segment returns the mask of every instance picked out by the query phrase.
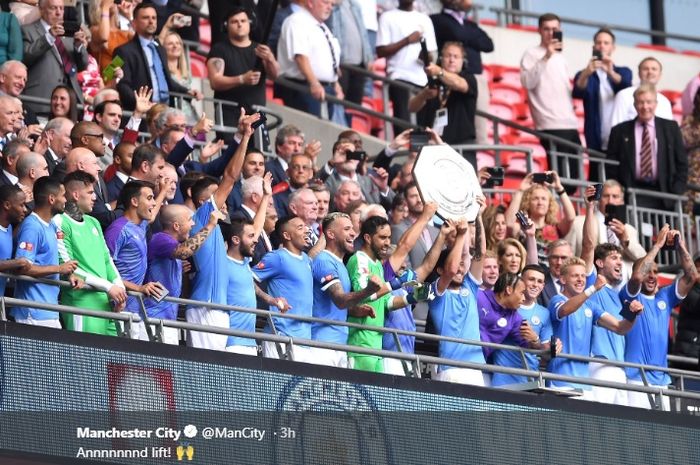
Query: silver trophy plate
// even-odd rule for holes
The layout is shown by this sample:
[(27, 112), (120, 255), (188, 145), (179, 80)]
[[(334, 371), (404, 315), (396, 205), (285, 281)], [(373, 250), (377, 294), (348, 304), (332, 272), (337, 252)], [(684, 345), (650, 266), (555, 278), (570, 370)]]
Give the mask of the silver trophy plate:
[(476, 201), (476, 195), (483, 195), (478, 178), (472, 165), (457, 152), (448, 145), (425, 145), (420, 152), (413, 167), (413, 177), (417, 185), (419, 192), (424, 203), (435, 202), (439, 205), (437, 213), (442, 219), (456, 219), (464, 217), (469, 221), (474, 221), (479, 211), (479, 205)]

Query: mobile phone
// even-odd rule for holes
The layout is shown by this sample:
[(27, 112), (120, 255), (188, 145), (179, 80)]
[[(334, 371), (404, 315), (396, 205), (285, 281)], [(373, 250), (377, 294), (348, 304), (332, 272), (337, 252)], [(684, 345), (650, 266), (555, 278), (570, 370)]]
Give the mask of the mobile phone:
[(593, 49), (592, 56), (596, 60), (602, 60), (603, 56), (602, 57), (602, 52), (599, 50)]
[(419, 152), (423, 146), (428, 145), (430, 137), (426, 131), (419, 130), (415, 130), (410, 133), (410, 152)]
[(550, 183), (550, 185), (553, 181), (553, 175), (550, 173), (534, 173), (532, 179), (534, 183), (541, 184)]
[(266, 116), (265, 112), (261, 111), (257, 111), (260, 116), (260, 118), (256, 121), (251, 124), (251, 129), (255, 130), (259, 127), (265, 124), (267, 120), (266, 121)]
[(349, 160), (355, 160), (362, 161), (366, 160), (368, 154), (364, 151), (347, 151), (346, 154), (346, 159)]
[(484, 186), (485, 187), (502, 186), (504, 181), (504, 167), (490, 167), (485, 169), (490, 175), (491, 177), (485, 181)]
[(192, 22), (192, 17), (190, 16), (178, 16), (173, 19), (174, 26), (179, 27), (181, 27), (190, 26)]
[(617, 219), (623, 224), (627, 223), (627, 209), (625, 205), (615, 205), (607, 204), (606, 207), (605, 216), (605, 220), (604, 224), (607, 225), (611, 222), (612, 219)]
[(596, 188), (594, 195), (589, 197), (588, 196), (588, 201), (598, 201), (600, 200), (603, 188), (603, 184), (594, 184), (595, 190)]
[(668, 237), (666, 242), (661, 249), (662, 251), (677, 250), (679, 246), (679, 235), (675, 233), (673, 237), (669, 242), (669, 238)]
[(518, 211), (516, 214), (516, 218), (518, 221), (520, 225), (522, 230), (526, 230), (530, 228), (531, 226), (526, 215), (523, 211)]
[(563, 43), (563, 31), (559, 30), (555, 30), (557, 31), (554, 31), (552, 36), (553, 38), (554, 39), (559, 41), (560, 43), (559, 48), (558, 46), (557, 50), (560, 51), (564, 48), (563, 47), (561, 44), (562, 41)]
[(161, 284), (162, 290), (161, 294), (160, 292), (157, 297), (155, 296), (151, 298), (156, 302), (159, 303), (169, 294), (169, 290), (166, 287)]
[(76, 21), (66, 20), (63, 24), (64, 32), (64, 36), (67, 37), (72, 37), (80, 30), (81, 26), (80, 22)]
[(369, 168), (367, 172), (368, 175), (374, 177), (378, 177), (379, 175), (376, 169), (374, 168)]

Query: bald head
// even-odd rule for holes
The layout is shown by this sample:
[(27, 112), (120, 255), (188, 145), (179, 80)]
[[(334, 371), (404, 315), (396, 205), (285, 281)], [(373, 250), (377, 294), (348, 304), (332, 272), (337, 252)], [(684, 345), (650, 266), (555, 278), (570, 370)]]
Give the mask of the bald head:
[(187, 207), (183, 205), (175, 204), (169, 204), (162, 207), (160, 211), (160, 221), (162, 225), (165, 230), (171, 230), (174, 223), (181, 219), (192, 215), (192, 211)]
[(18, 178), (23, 185), (32, 185), (33, 181), (41, 177), (49, 175), (47, 163), (43, 155), (33, 152), (28, 152), (19, 157), (16, 167)]
[(66, 173), (70, 173), (79, 170), (85, 171), (97, 179), (100, 169), (95, 154), (89, 149), (81, 147), (71, 149), (66, 158)]

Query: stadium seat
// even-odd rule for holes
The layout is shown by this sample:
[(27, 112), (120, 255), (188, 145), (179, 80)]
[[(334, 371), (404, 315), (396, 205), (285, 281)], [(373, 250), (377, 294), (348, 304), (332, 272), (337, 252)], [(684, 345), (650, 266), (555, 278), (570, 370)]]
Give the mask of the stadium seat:
[(642, 43), (638, 43), (634, 47), (648, 50), (665, 52), (670, 53), (678, 53), (678, 50), (668, 46), (662, 45), (650, 44)]
[(523, 102), (525, 98), (522, 87), (518, 86), (517, 87), (503, 82), (499, 83), (494, 83), (490, 85), (490, 91), (491, 99), (509, 103), (515, 108), (515, 105)]
[(208, 72), (206, 62), (200, 55), (190, 51), (190, 64), (192, 75), (193, 77), (205, 79), (208, 78)]
[(496, 64), (483, 64), (484, 70), (488, 70), (490, 78), (488, 82), (500, 82), (502, 79), (502, 75), (504, 68), (504, 66)]
[[(502, 71), (501, 78), (501, 84), (508, 84), (515, 87), (522, 87), (520, 76), (520, 72), (519, 68), (515, 67), (504, 67)], [(525, 94), (522, 95), (526, 96)]]
[(681, 99), (682, 92), (668, 89), (658, 91), (662, 94), (667, 97), (670, 102), (672, 107), (679, 103)]
[(351, 121), (350, 127), (354, 130), (360, 133), (364, 134), (371, 135), (372, 131), (371, 118), (367, 115), (359, 111), (352, 109), (346, 108), (345, 113), (350, 117)]
[(514, 111), (512, 105), (508, 102), (501, 101), (496, 99), (491, 99), (489, 106), (489, 113), (490, 113), (502, 119), (512, 121), (514, 118)]
[(700, 51), (690, 50), (685, 50), (681, 52), (681, 54), (693, 57), (700, 58)]
[(498, 21), (495, 19), (484, 18), (479, 20), (479, 24), (489, 26), (498, 26)]
[(204, 45), (211, 47), (211, 26), (208, 20), (204, 19), (200, 19), (199, 30), (200, 42)]
[(477, 154), (477, 165), (478, 169), (485, 167), (491, 167), (495, 166), (495, 158), (492, 152), (480, 151)]

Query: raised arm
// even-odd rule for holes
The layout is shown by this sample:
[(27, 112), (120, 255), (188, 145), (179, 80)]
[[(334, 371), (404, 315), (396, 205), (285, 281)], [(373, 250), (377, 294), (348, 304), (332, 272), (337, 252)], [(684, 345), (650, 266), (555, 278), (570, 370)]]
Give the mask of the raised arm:
[(584, 196), (586, 206), (586, 210), (583, 227), (582, 250), (581, 257), (586, 264), (586, 273), (590, 274), (594, 268), (594, 252), (599, 236), (599, 224), (595, 214), (597, 201), (588, 201), (595, 193), (595, 187), (592, 185), (587, 187)]
[(225, 216), (220, 210), (214, 210), (210, 215), (208, 223), (199, 231), (195, 234), (179, 244), (173, 252), (172, 257), (177, 259), (184, 260), (192, 257), (206, 240), (209, 235), (219, 221), (225, 218)]
[(468, 246), (469, 242), (467, 238), (468, 226), (465, 220), (461, 219), (456, 225), (456, 237), (453, 245), (444, 264), (443, 269), (437, 284), (437, 290), (441, 295), (448, 288), (454, 277), (458, 273), (460, 265), (463, 259), (465, 245), (468, 252)]
[(266, 218), (267, 210), (269, 202), (272, 196), (272, 174), (268, 172), (264, 174), (263, 183), (263, 196), (259, 207), (253, 219), (253, 224), (255, 236), (255, 239), (258, 240), (263, 229)]
[(438, 205), (434, 201), (424, 205), (423, 211), (419, 217), (404, 233), (399, 240), (395, 251), (389, 258), (390, 264), (394, 270), (399, 270), (404, 263), (409, 253), (413, 249), (425, 228), (437, 211)]
[(576, 216), (575, 209), (568, 194), (561, 183), (560, 177), (556, 171), (550, 171), (553, 177), (553, 182), (552, 186), (559, 196), (563, 211), (563, 216), (559, 221), (557, 228), (561, 237), (566, 236), (570, 230)]
[(505, 218), (507, 226), (510, 231), (510, 237), (517, 237), (520, 230), (520, 226), (517, 220), (516, 215), (520, 208), (521, 201), (524, 193), (526, 191), (532, 186), (532, 172), (524, 177), (520, 184), (519, 189), (512, 196), (511, 201), (506, 210), (505, 214)]
[(420, 265), (414, 269), (416, 276), (416, 280), (420, 282), (424, 282), (434, 269), (445, 244), (447, 238), (456, 231), (456, 230), (453, 220), (446, 220), (443, 224), (437, 237)]
[(526, 264), (539, 264), (539, 259), (536, 238), (536, 229), (533, 222), (529, 218), (526, 213), (526, 217), (528, 220), (529, 227), (525, 231)]
[(585, 291), (578, 295), (570, 298), (559, 307), (557, 311), (557, 315), (559, 319), (562, 319), (578, 310), (593, 293), (598, 291), (607, 284), (607, 280), (600, 274), (598, 274), (594, 285), (586, 289)]
[(698, 277), (698, 273), (691, 256), (687, 249), (686, 243), (679, 231), (675, 230), (670, 233), (672, 233), (679, 238), (679, 246), (677, 251), (684, 274), (678, 284), (678, 291), (680, 295), (686, 297), (694, 285)]
[(658, 233), (656, 241), (645, 257), (634, 263), (632, 274), (627, 284), (627, 290), (630, 295), (634, 295), (638, 294), (641, 288), (641, 284), (651, 270), (656, 258), (656, 257), (661, 249), (666, 243), (670, 229), (669, 225), (665, 224), (663, 228)]
[[(475, 245), (474, 243), (475, 250), (474, 254), (471, 258), (469, 271), (477, 281), (481, 281), (483, 272), (483, 257), (486, 251), (486, 242), (484, 228), (480, 212), (476, 218), (474, 225), (472, 226), (476, 228), (475, 235)], [(480, 204), (485, 200), (481, 197), (476, 197), (481, 200)], [(467, 245), (466, 249), (468, 252), (469, 248)]]

